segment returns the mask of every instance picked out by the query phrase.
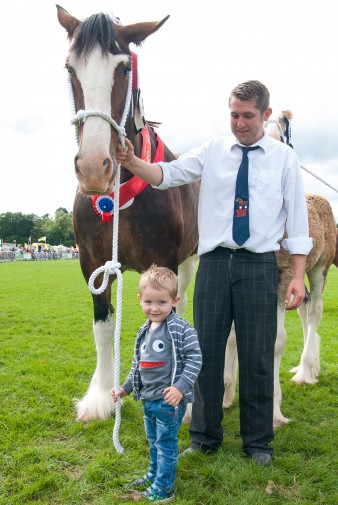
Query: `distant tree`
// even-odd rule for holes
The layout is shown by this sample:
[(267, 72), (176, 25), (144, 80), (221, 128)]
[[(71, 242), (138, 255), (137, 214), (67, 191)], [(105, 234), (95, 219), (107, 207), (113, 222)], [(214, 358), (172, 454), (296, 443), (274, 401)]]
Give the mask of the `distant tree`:
[(46, 232), (49, 243), (58, 244), (62, 244), (66, 246), (71, 246), (75, 244), (75, 239), (73, 230), (72, 213), (68, 213), (66, 209), (62, 208), (58, 208), (55, 214), (55, 217), (53, 221), (48, 222), (48, 226)]
[(4, 242), (11, 242), (16, 241), (17, 244), (22, 244), (27, 243), (29, 238), (32, 234), (32, 229), (33, 231), (35, 225), (38, 221), (39, 217), (33, 214), (25, 215), (21, 213), (14, 213), (8, 212), (6, 213), (0, 214), (0, 238), (4, 240)]
[(63, 207), (59, 207), (55, 212), (55, 216), (60, 213), (68, 214), (68, 210), (67, 209)]
[(12, 242), (16, 241), (17, 244), (27, 244), (31, 236), (31, 243), (37, 242), (40, 237), (46, 236), (47, 243), (54, 245), (62, 244), (66, 246), (71, 246), (75, 244), (75, 240), (72, 221), (72, 213), (69, 213), (66, 208), (61, 207), (56, 210), (54, 219), (47, 214), (40, 217), (33, 214), (25, 215), (21, 213), (9, 213), (0, 214), (0, 238), (7, 242)]

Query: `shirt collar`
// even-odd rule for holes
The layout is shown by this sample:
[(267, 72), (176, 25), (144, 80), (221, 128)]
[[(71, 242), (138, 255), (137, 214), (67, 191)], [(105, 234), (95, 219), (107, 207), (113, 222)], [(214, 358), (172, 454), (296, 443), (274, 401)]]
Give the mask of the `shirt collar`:
[[(268, 136), (265, 131), (261, 139), (249, 147), (251, 147), (258, 146), (262, 148), (265, 153), (267, 149), (268, 140)], [(230, 149), (233, 150), (234, 147), (237, 146), (237, 147), (243, 145), (239, 143), (237, 139), (233, 134), (232, 137), (230, 145)]]

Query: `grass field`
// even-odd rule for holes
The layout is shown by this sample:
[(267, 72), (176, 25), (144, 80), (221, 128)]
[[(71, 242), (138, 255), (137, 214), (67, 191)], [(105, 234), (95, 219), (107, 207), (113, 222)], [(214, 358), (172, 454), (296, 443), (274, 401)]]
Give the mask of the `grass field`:
[[(92, 329), (92, 301), (77, 261), (0, 263), (0, 370), (1, 392), (0, 429), (0, 505), (29, 504), (99, 505), (126, 503), (126, 485), (147, 471), (148, 451), (144, 434), (141, 405), (129, 397), (124, 401), (119, 439), (124, 449), (123, 455), (117, 454), (112, 443), (113, 419), (82, 424), (76, 422), (73, 399), (85, 393), (96, 365), (96, 360)], [(338, 323), (337, 302), (338, 270), (332, 266), (324, 296), (324, 313), (319, 332), (322, 338), (321, 353), (321, 371), (318, 384), (310, 387), (298, 387), (290, 381), (289, 369), (298, 363), (302, 349), (302, 336), (300, 322), (296, 313), (289, 313), (287, 319), (287, 346), (281, 367), (281, 381), (283, 393), (282, 413), (293, 421), (276, 432), (273, 463), (269, 468), (258, 467), (242, 455), (239, 428), (237, 397), (232, 408), (224, 414), (225, 435), (222, 450), (211, 456), (195, 455), (179, 462), (175, 503), (182, 505), (333, 504), (338, 504), (337, 450), (338, 432), (337, 367), (336, 363)], [(121, 345), (121, 381), (129, 370), (136, 331), (144, 319), (136, 298), (138, 278), (136, 273), (125, 273), (124, 278), (123, 311)], [(182, 426), (180, 433), (180, 451), (189, 445), (188, 426)], [(186, 318), (192, 322), (191, 288)]]

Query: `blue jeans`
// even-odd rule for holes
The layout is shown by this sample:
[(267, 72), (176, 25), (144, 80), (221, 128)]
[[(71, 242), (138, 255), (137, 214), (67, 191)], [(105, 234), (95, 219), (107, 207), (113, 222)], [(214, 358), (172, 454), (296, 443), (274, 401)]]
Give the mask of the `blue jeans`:
[(173, 491), (178, 457), (178, 432), (182, 422), (186, 409), (186, 405), (182, 405), (175, 409), (175, 408), (167, 404), (163, 399), (152, 401), (142, 399), (145, 429), (147, 439), (150, 446), (150, 464), (148, 473), (155, 476), (154, 484), (168, 493)]

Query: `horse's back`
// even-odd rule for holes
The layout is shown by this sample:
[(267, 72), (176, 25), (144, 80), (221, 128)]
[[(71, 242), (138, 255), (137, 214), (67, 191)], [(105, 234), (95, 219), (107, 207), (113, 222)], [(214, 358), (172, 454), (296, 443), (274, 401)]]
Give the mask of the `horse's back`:
[[(309, 230), (309, 235), (313, 240), (313, 247), (306, 259), (306, 274), (315, 269), (320, 269), (324, 278), (326, 277), (328, 269), (335, 257), (336, 241), (336, 225), (331, 206), (327, 200), (321, 196), (316, 194), (307, 194), (306, 198), (308, 214)], [(277, 259), (279, 271), (279, 297), (280, 303), (283, 303), (286, 290), (293, 276), (293, 264), (292, 257), (285, 249), (281, 248), (277, 253)]]
[(308, 211), (309, 227), (309, 234), (313, 239), (313, 248), (308, 255), (307, 260), (306, 271), (311, 270), (314, 266), (318, 264), (329, 267), (332, 263), (335, 256), (336, 242), (336, 223), (330, 203), (323, 197), (317, 194), (307, 194), (306, 197)]

